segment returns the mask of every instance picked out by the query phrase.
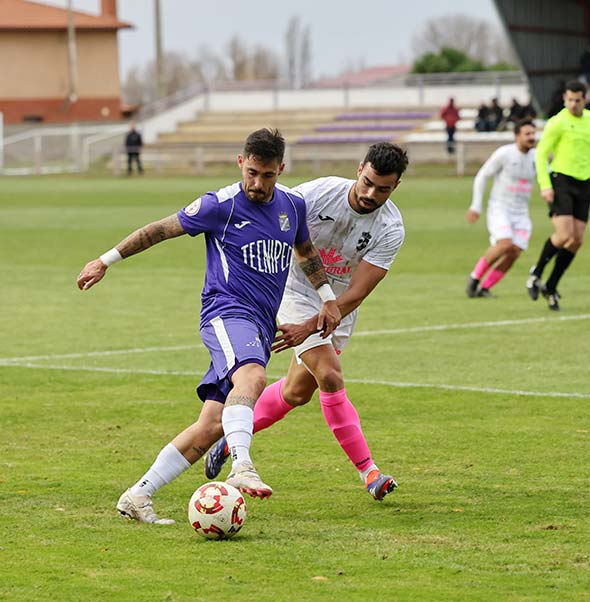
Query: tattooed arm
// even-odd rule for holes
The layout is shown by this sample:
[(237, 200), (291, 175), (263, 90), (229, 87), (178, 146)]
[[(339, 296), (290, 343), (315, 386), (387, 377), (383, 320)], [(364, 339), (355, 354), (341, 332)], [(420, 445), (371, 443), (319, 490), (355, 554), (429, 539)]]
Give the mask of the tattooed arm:
[[(164, 240), (180, 236), (185, 233), (176, 214), (174, 214), (158, 221), (149, 224), (135, 231), (117, 245), (110, 253), (119, 254), (122, 259), (138, 253)], [(78, 276), (77, 283), (79, 290), (86, 290), (101, 280), (104, 276), (108, 266), (100, 257), (86, 264)]]
[(310, 282), (316, 290), (321, 286), (328, 283), (328, 279), (324, 269), (320, 255), (313, 245), (310, 239), (294, 247), (296, 259), (300, 267)]
[(180, 223), (177, 215), (174, 214), (155, 222), (149, 224), (137, 230), (131, 234), (120, 243), (116, 247), (124, 259), (125, 258), (143, 251), (156, 244), (165, 240), (183, 235), (185, 232)]
[[(296, 259), (300, 267), (312, 285), (317, 290), (325, 286), (330, 288), (320, 255), (309, 238), (307, 241), (295, 246), (294, 250)], [(322, 331), (322, 338), (326, 337), (339, 325), (341, 318), (340, 312), (334, 296), (334, 300), (325, 301), (317, 318), (317, 330)]]

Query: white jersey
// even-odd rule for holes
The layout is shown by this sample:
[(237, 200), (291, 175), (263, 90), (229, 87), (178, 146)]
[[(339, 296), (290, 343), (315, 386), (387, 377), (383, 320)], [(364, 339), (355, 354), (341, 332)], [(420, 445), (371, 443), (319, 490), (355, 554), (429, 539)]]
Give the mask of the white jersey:
[(521, 152), (515, 143), (499, 147), (484, 164), (477, 173), (474, 181), (472, 202), (470, 208), (482, 214), (483, 199), (487, 180), (493, 176), (494, 180), (489, 199), (489, 207), (496, 205), (502, 205), (514, 214), (528, 214), (528, 209), (533, 183), (536, 179), (535, 164), (535, 152), (533, 148), (526, 153)]
[[(347, 288), (356, 267), (363, 260), (386, 270), (390, 267), (403, 242), (405, 232), (401, 215), (397, 208), (391, 201), (387, 201), (382, 207), (368, 214), (359, 214), (350, 207), (348, 200), (349, 191), (356, 181), (338, 177), (324, 177), (297, 186), (293, 189), (303, 195), (307, 209), (307, 220), (311, 240), (320, 253), (329, 281), (336, 295), (340, 295)], [(297, 263), (292, 261), (285, 292), (317, 297), (317, 294)]]

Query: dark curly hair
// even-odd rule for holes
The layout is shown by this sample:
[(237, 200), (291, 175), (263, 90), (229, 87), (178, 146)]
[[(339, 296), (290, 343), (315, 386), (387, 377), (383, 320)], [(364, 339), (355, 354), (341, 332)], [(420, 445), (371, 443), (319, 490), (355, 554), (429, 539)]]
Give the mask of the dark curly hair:
[(408, 159), (407, 154), (402, 148), (395, 144), (387, 142), (378, 142), (370, 146), (362, 163), (370, 163), (375, 172), (380, 176), (389, 175), (394, 173), (401, 177), (408, 165)]
[(282, 164), (285, 150), (285, 141), (278, 129), (262, 128), (251, 133), (247, 138), (245, 142), (243, 153), (246, 158), (252, 156), (265, 163), (275, 160)]

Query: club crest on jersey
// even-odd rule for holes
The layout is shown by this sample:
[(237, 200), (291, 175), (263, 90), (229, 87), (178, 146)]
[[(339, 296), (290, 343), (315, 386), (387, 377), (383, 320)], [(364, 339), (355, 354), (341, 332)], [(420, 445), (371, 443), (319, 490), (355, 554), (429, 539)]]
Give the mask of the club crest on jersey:
[(201, 198), (199, 197), (186, 207), (184, 211), (187, 216), (193, 216), (197, 214), (200, 209), (201, 205)]
[(278, 217), (279, 219), (280, 230), (284, 232), (285, 232), (289, 231), (291, 227), (288, 215), (284, 212), (280, 212)]
[(369, 243), (369, 242), (372, 237), (370, 233), (371, 232), (362, 232), (361, 236), (357, 242), (356, 250), (360, 252), (361, 251), (366, 248)]

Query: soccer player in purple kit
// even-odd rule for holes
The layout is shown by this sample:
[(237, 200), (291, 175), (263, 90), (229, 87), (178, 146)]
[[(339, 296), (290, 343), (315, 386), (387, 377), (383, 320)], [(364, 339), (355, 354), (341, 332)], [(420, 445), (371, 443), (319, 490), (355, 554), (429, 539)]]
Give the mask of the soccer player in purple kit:
[(266, 383), (266, 368), (276, 330), (276, 316), (289, 272), (292, 250), (299, 265), (324, 302), (316, 326), (323, 336), (329, 336), (340, 322), (340, 313), (318, 252), (310, 241), (304, 199), (297, 193), (276, 183), (283, 170), (284, 140), (278, 131), (262, 129), (250, 134), (238, 159), (243, 181), (202, 196), (177, 213), (137, 230), (112, 249), (86, 265), (77, 279), (78, 288), (86, 290), (101, 280), (110, 265), (164, 240), (187, 234), (194, 236), (205, 233), (207, 257), (206, 276), (203, 290), (200, 329), (201, 337), (211, 356), (211, 365), (197, 388), (198, 395), (204, 401), (198, 420), (179, 434), (163, 448), (148, 471), (137, 483), (122, 494), (116, 508), (124, 516), (146, 523), (173, 524), (173, 520), (158, 517), (153, 510), (152, 496), (159, 488), (173, 480), (197, 461), (218, 438), (220, 421), (230, 450), (233, 465), (227, 482), (254, 497), (268, 497), (273, 493), (256, 472), (250, 457), (254, 406)]
[[(254, 433), (270, 427), (296, 408), (310, 402), (315, 390), (319, 388), (319, 400), (323, 416), (340, 446), (356, 470), (368, 493), (379, 502), (397, 487), (397, 481), (390, 475), (382, 473), (374, 461), (362, 429), (359, 415), (347, 393), (339, 357), (352, 337), (361, 305), (388, 273), (404, 241), (405, 231), (401, 214), (390, 198), (397, 188), (408, 165), (407, 154), (398, 146), (388, 142), (379, 142), (370, 146), (353, 179), (330, 176), (303, 183), (295, 188), (305, 199), (308, 223), (312, 240), (323, 259), (326, 272), (335, 293), (342, 316), (341, 324), (329, 337), (319, 338), (315, 324), (320, 307), (319, 300), (298, 266), (292, 264), (284, 295), (278, 315), (281, 333), (272, 348), (278, 352), (293, 346), (294, 353), (286, 377), (268, 386), (258, 400), (254, 412)], [(205, 461), (205, 473), (208, 478), (216, 478), (230, 454), (223, 437), (212, 447)]]

